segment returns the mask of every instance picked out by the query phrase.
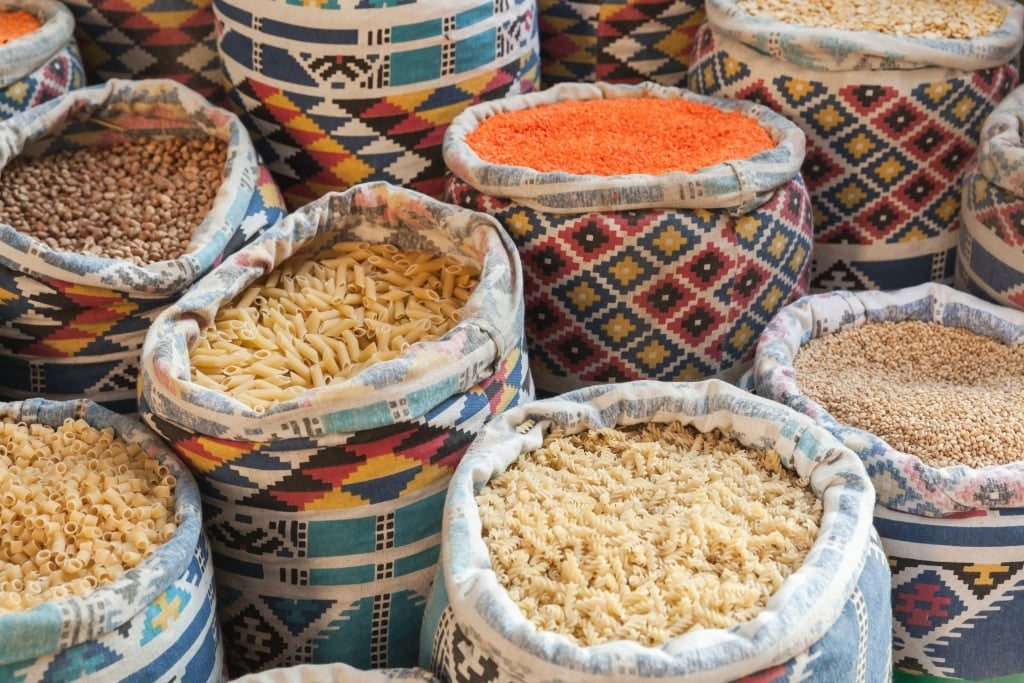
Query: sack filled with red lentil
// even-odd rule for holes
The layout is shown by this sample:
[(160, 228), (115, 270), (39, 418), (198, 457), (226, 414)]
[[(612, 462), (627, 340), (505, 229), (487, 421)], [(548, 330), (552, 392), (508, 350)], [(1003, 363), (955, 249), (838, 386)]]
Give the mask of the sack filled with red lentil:
[(1024, 579), (1024, 460), (1024, 432), (1019, 423), (1024, 376), (1024, 312), (989, 302), (938, 283), (926, 283), (902, 290), (853, 292), (844, 290), (811, 295), (783, 309), (761, 335), (752, 372), (756, 393), (783, 403), (815, 419), (863, 459), (878, 495), (874, 521), (892, 568), (893, 644), (896, 681), (914, 681), (918, 676), (975, 681), (1024, 676), (1024, 653), (1005, 639), (1024, 625), (1024, 604), (1018, 588)]
[(689, 383), (632, 382), (590, 387), (515, 408), (490, 424), (475, 441), (454, 473), (445, 507), (439, 575), (427, 604), (420, 663), (445, 681), (690, 681), (704, 683), (715, 681), (889, 681), (890, 672), (889, 571), (870, 518), (875, 496), (863, 465), (853, 453), (805, 415), (716, 379)]
[(526, 328), (533, 375), (539, 390), (552, 395), (591, 384), (641, 379), (688, 380), (730, 375), (749, 364), (757, 334), (780, 307), (806, 293), (811, 259), (811, 206), (798, 169), (803, 157), (804, 134), (794, 125), (761, 105), (704, 96), (650, 83), (636, 85), (563, 83), (539, 92), (472, 106), (454, 120), (445, 139), (444, 157), (451, 171), (447, 200), (494, 216), (508, 229), (522, 256), (525, 276)]
[(137, 419), (116, 413), (85, 399), (62, 402), (37, 398), (0, 404), (0, 620), (0, 679), (22, 683), (137, 681), (180, 681), (218, 683), (223, 680), (223, 648), (216, 614), (215, 587), (209, 545), (202, 528), (201, 500), (195, 479), (166, 445)]
[(7, 2), (0, 9), (0, 120), (86, 84), (85, 73), (74, 32), (75, 24), (73, 15), (60, 0), (17, 0)]
[(687, 69), (697, 30), (704, 19), (704, 0), (584, 0), (539, 0), (537, 9), (542, 80), (545, 87), (564, 82), (590, 82), (633, 83), (652, 81), (667, 86), (680, 87), (686, 84)]
[(237, 117), (175, 82), (166, 80), (114, 81), (79, 89), (0, 122), (0, 396), (12, 400), (38, 396), (58, 400), (88, 397), (119, 412), (134, 412), (138, 373), (138, 356), (146, 333), (158, 312), (218, 263), (284, 214), (283, 200), (268, 172), (259, 164), (249, 136)]
[(977, 150), (982, 123), (997, 104), (1019, 84), (1019, 54), (1024, 43), (1024, 7), (1011, 0), (969, 0), (929, 3), (819, 3), (808, 0), (707, 0), (706, 15), (689, 68), (689, 87), (701, 93), (760, 102), (795, 122), (807, 134), (807, 153), (801, 170), (814, 206), (814, 260), (811, 291), (897, 289), (931, 281), (953, 284), (960, 218), (961, 186), (968, 163)]
[(207, 529), (213, 545), (227, 658), (233, 675), (307, 663), (342, 663), (362, 669), (412, 666), (416, 663), (419, 627), (438, 552), (441, 509), (450, 474), (479, 429), (496, 414), (534, 396), (523, 347), (522, 279), (518, 253), (494, 219), (388, 183), (368, 183), (325, 196), (292, 213), (213, 270), (157, 319), (143, 346), (139, 412), (195, 472), (204, 496)]

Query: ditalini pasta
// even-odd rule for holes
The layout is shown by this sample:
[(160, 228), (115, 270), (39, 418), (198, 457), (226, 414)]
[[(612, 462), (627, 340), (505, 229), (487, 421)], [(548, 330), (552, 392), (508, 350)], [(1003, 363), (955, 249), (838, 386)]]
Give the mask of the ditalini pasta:
[(633, 427), (590, 429), (568, 436), (555, 427), (538, 447), (488, 482), (477, 495), (485, 541), (497, 578), (527, 618), (542, 630), (563, 634), (583, 647), (622, 639), (654, 647), (695, 628), (726, 628), (756, 615), (792, 572), (799, 568), (817, 537), (822, 511), (821, 502), (797, 476), (782, 467), (776, 451), (747, 449), (716, 430), (706, 434), (677, 422)]
[(464, 263), (453, 257), (397, 248), (393, 245), (339, 241), (326, 254), (305, 258), (293, 257), (245, 289), (233, 302), (221, 309), (190, 351), (193, 382), (227, 393), (259, 412), (310, 389), (356, 374), (365, 367), (394, 358), (415, 342), (440, 338), (460, 321), (462, 308), (479, 281), (479, 267)]
[(176, 531), (174, 492), (176, 481), (168, 468), (116, 434), (111, 427), (97, 429), (81, 419), (68, 419), (56, 427), (5, 419), (0, 422), (0, 613), (28, 609), (48, 600), (87, 593), (118, 578), (125, 571), (141, 563)]

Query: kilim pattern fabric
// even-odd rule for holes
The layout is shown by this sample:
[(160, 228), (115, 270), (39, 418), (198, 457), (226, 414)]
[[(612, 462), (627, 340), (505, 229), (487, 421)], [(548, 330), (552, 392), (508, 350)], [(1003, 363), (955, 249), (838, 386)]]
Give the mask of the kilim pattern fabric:
[[(807, 64), (798, 60), (802, 50), (824, 52), (830, 31), (792, 36), (767, 27), (736, 38), (726, 20), (709, 4), (707, 22), (701, 27), (690, 69), (689, 87), (699, 92), (760, 102), (799, 124), (807, 135), (807, 151), (802, 170), (814, 207), (815, 244), (811, 291), (842, 289), (896, 289), (930, 281), (952, 284), (954, 277), (962, 182), (967, 165), (977, 148), (982, 123), (993, 109), (1018, 83), (1016, 52), (1007, 48), (1004, 61), (992, 63), (1001, 52), (958, 54), (956, 45), (945, 47), (947, 63), (940, 63), (937, 55), (907, 56), (914, 44), (876, 63), (870, 48), (835, 37), (830, 42), (837, 63), (845, 58), (846, 71), (824, 59)], [(1019, 49), (1021, 23), (1019, 15), (1012, 37)], [(726, 0), (714, 0), (716, 5), (731, 6)], [(854, 63), (858, 55), (866, 65)]]
[[(233, 676), (306, 663), (341, 662), (361, 669), (411, 666), (416, 662), (420, 621), (439, 552), (441, 509), (449, 477), (474, 436), (491, 418), (534, 396), (524, 346), (521, 266), (515, 246), (493, 218), (446, 204), (421, 193), (383, 183), (369, 183), (327, 195), (290, 214), (249, 245), (230, 256), (158, 318), (142, 353), (139, 413), (192, 468), (202, 489), (208, 533), (214, 550), (227, 661)], [(480, 281), (463, 307), (461, 320), (442, 338), (413, 344), (402, 354), (258, 412), (227, 395), (192, 383), (185, 339), (194, 339), (220, 309), (259, 277), (297, 252), (314, 256), (339, 241), (360, 241), (465, 257), (482, 268)]]
[(904, 677), (893, 680), (914, 680), (913, 674), (943, 679), (976, 681), (1009, 680), (1024, 675), (1024, 652), (1019, 648), (1006, 646), (1006, 634), (1018, 632), (1024, 620), (1024, 599), (1020, 596), (1024, 579), (1024, 524), (1020, 509), (980, 510), (940, 519), (925, 518), (878, 507), (874, 520), (892, 570), (893, 642), (894, 669)]
[(231, 105), (254, 133), (258, 148), (293, 210), (331, 191), (341, 191), (360, 183), (381, 181), (410, 188), (439, 199), (443, 192), (444, 164), (440, 153), (445, 129), (455, 115), (471, 104), (537, 89), (541, 81), (535, 1), (527, 0), (461, 0), (440, 3), (429, 0), (385, 3), (357, 0), (299, 5), (268, 0), (215, 0), (214, 9), (223, 28), (218, 40)]
[[(228, 254), (240, 248), (284, 214), (283, 198), (268, 171), (259, 165), (250, 139), (237, 117), (171, 80), (113, 81), (77, 90), (50, 102), (42, 112), (23, 113), (0, 122), (0, 135), (20, 135), (24, 147), (34, 142), (34, 154), (112, 144), (133, 136), (158, 134), (211, 135), (229, 141), (229, 158), (220, 195), (202, 224), (195, 228), (189, 248), (180, 258), (139, 266), (127, 261), (56, 250), (4, 223), (0, 226), (0, 396), (12, 401), (39, 395), (58, 401), (86, 397), (119, 412), (130, 413), (135, 411), (140, 351), (146, 334), (160, 311)], [(71, 110), (82, 112), (76, 120), (65, 122)]]
[(703, 1), (685, 0), (538, 0), (538, 15), (542, 82), (546, 87), (562, 82), (636, 83), (650, 81), (668, 86), (685, 87), (688, 66), (697, 30), (705, 18)]
[(214, 104), (225, 105), (225, 91), (216, 40), (216, 23), (210, 0), (136, 0), (132, 2), (121, 0), (63, 0), (75, 16), (75, 35), (82, 54), (88, 84), (97, 84), (112, 79), (134, 80), (164, 78), (173, 80), (210, 99)]
[(821, 406), (802, 393), (792, 363), (801, 346), (813, 337), (827, 335), (849, 327), (880, 322), (916, 320), (961, 327), (1012, 345), (1024, 340), (1024, 312), (989, 302), (941, 283), (925, 283), (900, 290), (855, 292), (847, 290), (813, 294), (783, 308), (762, 332), (752, 370), (755, 392), (786, 404), (815, 419), (857, 452), (865, 463), (879, 495), (878, 503), (899, 512), (938, 518), (978, 509), (1024, 508), (1024, 461), (977, 469), (966, 467), (936, 469), (922, 462), (917, 456), (897, 451), (880, 438), (860, 428), (841, 423)]
[(77, 46), (74, 42), (70, 42), (42, 66), (15, 82), (0, 86), (0, 118), (7, 118), (16, 113), (58, 97), (74, 89), (83, 87), (86, 83), (84, 70)]
[(138, 566), (85, 595), (48, 602), (24, 612), (8, 612), (0, 616), (0, 679), (22, 683), (59, 683), (72, 680), (91, 681), (188, 681), (220, 683), (223, 672), (223, 649), (216, 609), (214, 574), (209, 545), (202, 529), (201, 500), (195, 479), (160, 439), (136, 419), (117, 414), (86, 400), (61, 402), (39, 399), (0, 404), (0, 416), (34, 424), (59, 425), (66, 419), (82, 419), (98, 429), (112, 427), (121, 438), (140, 445), (149, 457), (157, 458), (176, 479), (175, 497), (178, 526), (174, 535)]
[[(423, 624), (419, 664), (450, 683), (495, 683), (499, 681), (659, 681), (697, 683), (712, 680), (761, 681), (888, 682), (891, 674), (891, 612), (889, 598), (890, 571), (872, 524), (873, 495), (863, 464), (826, 431), (792, 409), (717, 380), (690, 383), (632, 382), (592, 387), (533, 402), (487, 425), (455, 470), (446, 502), (439, 575), (430, 593)], [(529, 623), (491, 569), (475, 496), (480, 486), (538, 445), (547, 429), (562, 428), (567, 432), (648, 422), (680, 421), (701, 430), (722, 428), (741, 444), (776, 448), (785, 467), (828, 484), (822, 492), (825, 510), (816, 550), (826, 537), (835, 540), (824, 553), (812, 550), (806, 561), (772, 598), (772, 608), (731, 629), (694, 629), (653, 648), (622, 640), (581, 648), (564, 637)]]

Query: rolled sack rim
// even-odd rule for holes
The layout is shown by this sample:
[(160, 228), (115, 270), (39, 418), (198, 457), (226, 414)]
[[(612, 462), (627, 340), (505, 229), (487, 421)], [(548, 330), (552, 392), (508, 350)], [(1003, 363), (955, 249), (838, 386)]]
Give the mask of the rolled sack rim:
[[(595, 205), (614, 210), (647, 209), (726, 209), (735, 214), (748, 213), (768, 200), (773, 192), (799, 177), (806, 152), (806, 135), (796, 123), (760, 103), (702, 94), (682, 87), (671, 87), (648, 81), (637, 84), (587, 83), (568, 82), (556, 84), (548, 88), (471, 105), (455, 116), (446, 130), (442, 146), (442, 157), (451, 173), (477, 190), (492, 196), (506, 198), (533, 209), (555, 213), (583, 213), (594, 209)], [(493, 163), (483, 160), (466, 141), (467, 136), (493, 115), (570, 101), (644, 97), (663, 99), (683, 99), (749, 115), (764, 127), (776, 142), (776, 147), (745, 159), (725, 161), (690, 173), (676, 172), (662, 174), (580, 175), (562, 172), (542, 172), (526, 167)]]
[[(894, 510), (930, 517), (942, 517), (971, 510), (1024, 507), (1024, 461), (975, 469), (964, 465), (936, 469), (926, 464), (917, 456), (894, 449), (879, 437), (865, 430), (842, 423), (824, 408), (801, 391), (794, 366), (795, 356), (807, 341), (821, 334), (873, 322), (915, 320), (960, 326), (1011, 344), (1024, 343), (1024, 312), (991, 303), (942, 283), (928, 282), (898, 290), (843, 290), (807, 295), (783, 308), (764, 329), (757, 342), (752, 373), (753, 388), (758, 394), (780, 402), (812, 418), (832, 433), (863, 460), (871, 477), (882, 477), (894, 470), (919, 481), (920, 488), (906, 487), (897, 493), (878, 491), (879, 503)], [(1003, 499), (995, 505), (985, 493), (1000, 490)]]
[[(975, 155), (978, 171), (990, 182), (1015, 197), (1024, 196), (1024, 142), (1022, 142), (1022, 130), (1024, 130), (1024, 86), (1018, 86), (993, 108), (982, 124), (978, 148)], [(964, 192), (971, 190), (965, 185)]]
[(72, 11), (60, 0), (13, 0), (5, 3), (5, 9), (20, 9), (30, 12), (40, 19), (41, 25), (36, 31), (8, 42), (0, 46), (0, 88), (5, 88), (37, 70), (57, 55), (74, 41), (75, 20)]
[[(548, 674), (555, 668), (569, 680), (569, 671), (588, 680), (618, 680), (605, 667), (609, 661), (623, 662), (622, 670), (657, 671), (661, 677), (703, 674), (706, 681), (731, 680), (787, 661), (822, 638), (837, 620), (860, 578), (871, 550), (875, 495), (863, 465), (855, 454), (812, 420), (783, 405), (755, 395), (718, 379), (689, 383), (638, 381), (589, 387), (511, 409), (489, 423), (467, 451), (450, 482), (442, 529), (441, 561), (448, 600), (457, 622), (469, 618), (475, 633), (493, 646), (538, 663)], [(776, 446), (784, 464), (809, 480), (813, 490), (823, 500), (824, 512), (818, 537), (803, 565), (790, 575), (757, 616), (730, 629), (700, 629), (680, 635), (655, 648), (621, 640), (583, 648), (560, 634), (538, 630), (513, 603), (491, 567), (475, 495), (479, 488), (523, 454), (542, 445), (544, 428), (555, 422), (571, 434), (585, 428), (670, 421), (677, 418), (703, 431), (731, 426), (739, 420), (750, 421), (748, 434), (729, 434), (747, 446)]]

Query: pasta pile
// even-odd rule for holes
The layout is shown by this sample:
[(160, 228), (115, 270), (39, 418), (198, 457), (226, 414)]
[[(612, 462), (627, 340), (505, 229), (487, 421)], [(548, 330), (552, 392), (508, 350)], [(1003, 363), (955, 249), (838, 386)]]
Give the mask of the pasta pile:
[(306, 391), (355, 374), (369, 366), (395, 357), (415, 342), (439, 338), (459, 323), (463, 306), (479, 280), (479, 269), (452, 258), (413, 250), (400, 250), (393, 245), (340, 242), (323, 258), (290, 259), (247, 288), (235, 301), (221, 309), (190, 352), (193, 382), (225, 392), (259, 412)]
[(176, 482), (166, 467), (114, 433), (113, 428), (96, 429), (83, 420), (68, 419), (58, 427), (5, 420), (0, 421), (0, 613), (31, 608), (40, 603), (69, 596), (80, 596), (114, 580), (149, 556), (176, 532), (174, 490)]
[(491, 479), (477, 495), (485, 542), (499, 581), (527, 618), (540, 629), (565, 635), (583, 647), (623, 639), (654, 647), (695, 628), (725, 628), (753, 618), (805, 558), (817, 536), (822, 510), (820, 500), (781, 465), (775, 451), (748, 451), (719, 432), (701, 433), (689, 425), (650, 423), (641, 428), (588, 430), (571, 436), (553, 430), (538, 449), (519, 458), (509, 469)]

